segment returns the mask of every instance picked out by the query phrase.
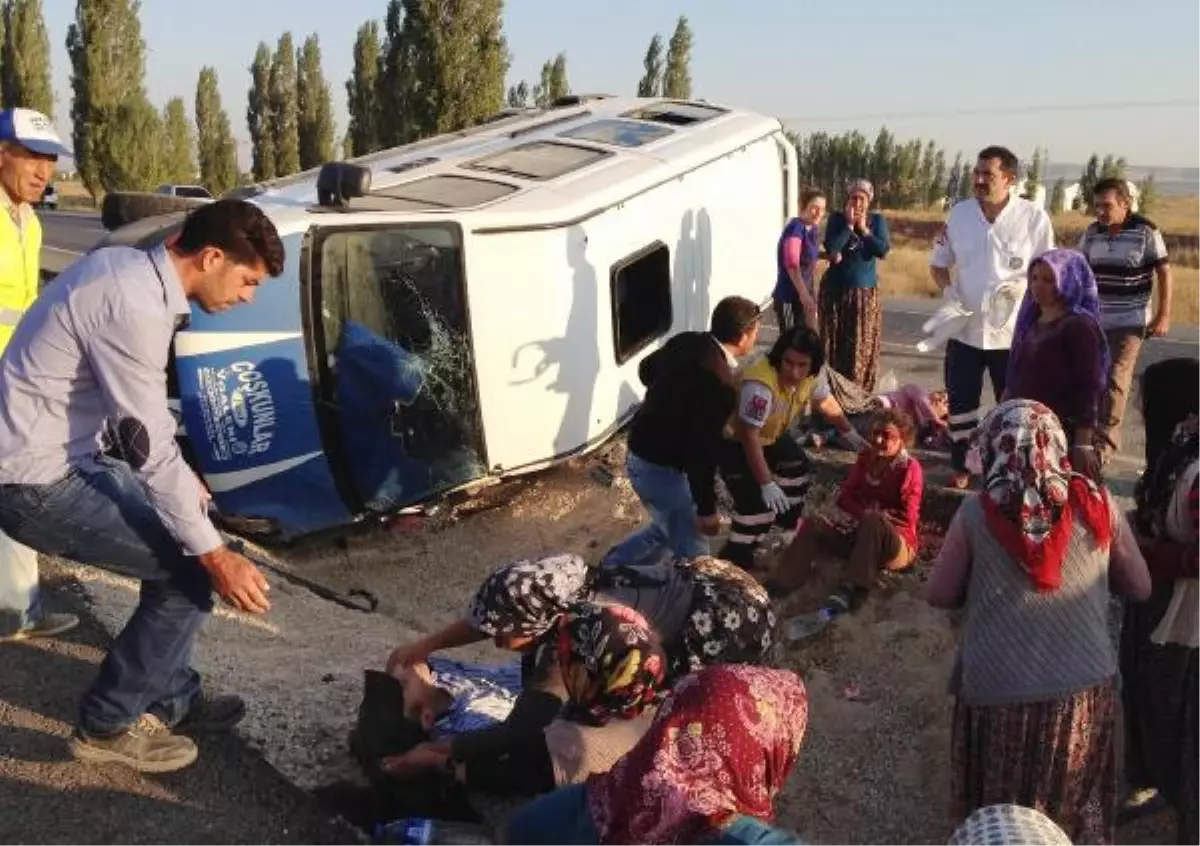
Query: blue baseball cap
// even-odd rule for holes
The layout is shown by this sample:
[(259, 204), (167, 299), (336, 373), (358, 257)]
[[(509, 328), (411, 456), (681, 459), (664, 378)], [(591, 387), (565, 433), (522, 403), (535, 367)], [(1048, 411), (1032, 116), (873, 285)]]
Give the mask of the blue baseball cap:
[(35, 153), (56, 156), (73, 156), (72, 151), (64, 145), (52, 122), (46, 115), (28, 108), (12, 108), (0, 111), (0, 141), (14, 142)]

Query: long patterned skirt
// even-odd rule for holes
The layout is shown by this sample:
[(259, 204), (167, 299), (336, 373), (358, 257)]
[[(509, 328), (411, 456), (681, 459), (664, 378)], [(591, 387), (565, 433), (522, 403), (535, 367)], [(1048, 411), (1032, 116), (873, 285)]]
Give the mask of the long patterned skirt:
[(976, 809), (995, 804), (1018, 804), (1038, 810), (1056, 822), (1076, 845), (1113, 843), (1117, 790), (1116, 747), (1117, 692), (1115, 682), (1110, 681), (1063, 699), (998, 707), (972, 707), (960, 700), (956, 702), (952, 733), (953, 780), (952, 793), (955, 826)]
[(1200, 794), (1198, 775), (1200, 764), (1200, 685), (1198, 671), (1198, 650), (1177, 644), (1156, 645), (1150, 638), (1163, 616), (1174, 592), (1174, 581), (1154, 587), (1154, 593), (1146, 602), (1125, 602), (1120, 651), (1125, 733), (1125, 777), (1130, 786), (1136, 788), (1156, 788), (1177, 809), (1179, 820), (1177, 843), (1194, 843), (1200, 836), (1197, 805)]
[(877, 379), (882, 332), (882, 318), (881, 299), (877, 288), (842, 287), (823, 281), (820, 290), (820, 333), (824, 341), (828, 365), (867, 391), (874, 392)]

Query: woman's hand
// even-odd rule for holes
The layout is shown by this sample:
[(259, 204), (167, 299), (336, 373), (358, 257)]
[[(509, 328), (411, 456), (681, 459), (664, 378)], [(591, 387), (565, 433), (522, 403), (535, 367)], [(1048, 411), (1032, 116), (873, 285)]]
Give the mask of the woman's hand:
[(425, 663), (432, 651), (428, 647), (427, 642), (424, 638), (409, 644), (398, 647), (390, 653), (386, 666), (386, 671), (394, 676), (396, 671), (403, 668), (409, 668), (419, 664)]
[(439, 742), (425, 742), (400, 755), (387, 756), (381, 760), (380, 766), (383, 771), (391, 775), (402, 777), (411, 777), (429, 770), (444, 769), (450, 757), (449, 745)]

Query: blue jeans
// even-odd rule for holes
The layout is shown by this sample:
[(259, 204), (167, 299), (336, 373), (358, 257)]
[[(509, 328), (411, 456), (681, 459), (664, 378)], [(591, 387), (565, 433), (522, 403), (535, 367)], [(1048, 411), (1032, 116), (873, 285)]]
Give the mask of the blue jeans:
[(604, 564), (634, 566), (653, 548), (667, 546), (675, 556), (691, 558), (709, 554), (709, 543), (696, 527), (696, 512), (687, 475), (680, 470), (648, 462), (630, 451), (627, 455), (627, 471), (633, 488), (651, 517), (651, 525), (632, 534), (607, 553)]
[(84, 695), (80, 707), (80, 726), (89, 733), (102, 736), (120, 732), (148, 711), (172, 726), (184, 717), (201, 690), (199, 675), (190, 667), (195, 638), (213, 606), (210, 577), (196, 559), (185, 555), (159, 519), (140, 482), (126, 463), (100, 456), (92, 465), (74, 468), (59, 481), (46, 485), (0, 485), (0, 528), (14, 539), (41, 552), (92, 565), (141, 581), (139, 604), (121, 632), (115, 638), (93, 684)]

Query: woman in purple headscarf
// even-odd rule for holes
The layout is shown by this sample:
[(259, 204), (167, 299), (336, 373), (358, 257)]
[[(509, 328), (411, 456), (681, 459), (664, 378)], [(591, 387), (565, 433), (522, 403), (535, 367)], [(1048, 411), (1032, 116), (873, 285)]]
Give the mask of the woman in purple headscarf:
[(1054, 248), (1032, 261), (1028, 273), (1029, 284), (1019, 311), (1013, 337), (1004, 399), (1030, 399), (1048, 406), (1059, 419), (1071, 445), (1073, 463), (1078, 471), (1095, 478), (1099, 467), (1093, 442), (1098, 399), (1104, 389), (1110, 356), (1104, 334), (1100, 328), (1097, 283), (1084, 255), (1074, 250)]

